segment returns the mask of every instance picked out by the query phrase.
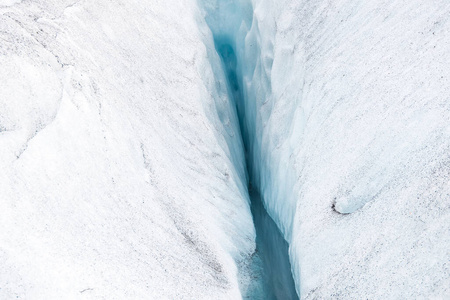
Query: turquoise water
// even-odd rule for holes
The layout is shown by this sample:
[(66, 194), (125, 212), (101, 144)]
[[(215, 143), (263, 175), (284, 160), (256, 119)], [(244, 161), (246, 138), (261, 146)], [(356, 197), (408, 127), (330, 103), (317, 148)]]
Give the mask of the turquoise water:
[[(298, 299), (292, 275), (288, 252), (289, 250), (289, 245), (284, 239), (276, 224), (268, 214), (261, 200), (259, 193), (253, 189), (249, 187), (249, 193), (251, 201), (251, 208), (254, 224), (256, 231), (256, 257), (253, 258), (253, 268), (258, 275), (254, 278), (261, 282), (255, 282), (244, 297), (248, 299), (274, 299), (285, 300)], [(238, 68), (236, 55), (232, 45), (225, 39), (216, 39), (215, 42), (216, 49), (222, 60), (222, 64), (227, 78), (229, 93), (235, 104), (238, 112), (243, 109), (238, 105), (245, 100), (240, 85), (238, 74)], [(244, 127), (244, 123), (245, 113), (239, 113), (239, 127), (243, 138), (244, 150), (247, 154), (248, 133)], [(249, 166), (248, 160), (246, 165)]]

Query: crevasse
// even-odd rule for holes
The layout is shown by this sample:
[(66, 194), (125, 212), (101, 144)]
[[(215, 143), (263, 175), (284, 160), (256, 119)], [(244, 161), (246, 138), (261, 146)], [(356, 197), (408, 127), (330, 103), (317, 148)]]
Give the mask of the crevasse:
[[(241, 153), (232, 153), (232, 157), (239, 159), (244, 152), (247, 169), (244, 180), (248, 186), (248, 190), (256, 233), (256, 256), (252, 262), (253, 274), (257, 274), (253, 283), (242, 291), (244, 298), (257, 299), (298, 299), (288, 253), (289, 246), (286, 240), (291, 230), (290, 225), (280, 219), (276, 209), (284, 206), (271, 199), (270, 195), (278, 191), (268, 191), (274, 184), (269, 184), (271, 179), (270, 170), (267, 164), (262, 158), (263, 149), (262, 128), (264, 120), (270, 111), (270, 73), (272, 65), (271, 45), (264, 45), (265, 52), (261, 53), (261, 40), (257, 22), (253, 18), (254, 13), (252, 3), (247, 0), (199, 0), (199, 4), (204, 10), (206, 23), (211, 31), (215, 48), (221, 60), (221, 70), (216, 70), (224, 73), (227, 80), (227, 88), (229, 97), (234, 104), (238, 125), (233, 128), (239, 128), (242, 141), (241, 150), (231, 146), (232, 151), (241, 151)], [(241, 161), (235, 161), (236, 166), (241, 165)], [(273, 210), (266, 210), (267, 206)], [(288, 222), (293, 218), (289, 217)]]

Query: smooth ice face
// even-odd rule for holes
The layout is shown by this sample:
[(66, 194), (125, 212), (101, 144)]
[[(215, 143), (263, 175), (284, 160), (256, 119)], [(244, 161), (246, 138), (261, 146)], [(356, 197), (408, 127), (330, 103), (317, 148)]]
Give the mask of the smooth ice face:
[(205, 19), (212, 34), (217, 52), (222, 57), (222, 70), (217, 70), (217, 72), (225, 72), (227, 77), (229, 87), (231, 90), (231, 99), (235, 105), (236, 113), (240, 127), (241, 135), (245, 148), (248, 149), (249, 139), (250, 141), (248, 125), (253, 124), (251, 120), (247, 121), (246, 110), (247, 102), (244, 98), (245, 89), (242, 77), (243, 70), (249, 62), (245, 60), (244, 54), (245, 50), (245, 41), (249, 29), (252, 24), (253, 12), (253, 8), (250, 0), (199, 0), (199, 3), (205, 16)]
[[(255, 161), (254, 150), (258, 145), (254, 143), (256, 137), (255, 114), (249, 108), (255, 107), (254, 98), (247, 98), (248, 95), (243, 76), (251, 67), (254, 57), (250, 60), (245, 59), (246, 52), (245, 48), (248, 35), (248, 17), (245, 13), (245, 7), (249, 7), (238, 1), (226, 1), (222, 2), (202, 1), (205, 14), (205, 18), (211, 30), (216, 50), (222, 61), (222, 71), (227, 79), (228, 92), (235, 107), (240, 130), (240, 135), (243, 142), (242, 153), (245, 153), (249, 178), (245, 182), (251, 188), (255, 179), (260, 177), (259, 161)], [(251, 299), (298, 299), (292, 275), (288, 252), (288, 246), (277, 226), (267, 213), (255, 189), (250, 196), (254, 223), (257, 237), (256, 242), (256, 249), (251, 268), (255, 274), (253, 282), (247, 287), (242, 287), (243, 297)], [(259, 44), (253, 45), (256, 49)]]

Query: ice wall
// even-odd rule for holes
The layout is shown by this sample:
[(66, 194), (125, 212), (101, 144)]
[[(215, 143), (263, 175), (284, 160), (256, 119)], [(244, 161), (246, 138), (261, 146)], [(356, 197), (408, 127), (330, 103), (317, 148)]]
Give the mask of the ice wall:
[(132, 1), (0, 1), (0, 291), (0, 299), (240, 299), (240, 287), (248, 285), (252, 275), (248, 265), (255, 248), (255, 236), (246, 189), (244, 160), (237, 122), (227, 94), (224, 76), (213, 70), (221, 66), (210, 33), (194, 1)]
[(450, 202), (450, 69), (446, 66), (450, 56), (450, 7), (447, 1), (366, 1), (350, 0), (328, 1), (287, 1), (254, 0), (252, 24), (245, 38), (243, 77), (246, 125), (251, 134), (252, 176), (268, 211), (282, 230), (290, 245), (290, 257), (300, 298), (387, 298), (448, 297), (450, 284), (448, 275)]
[[(254, 33), (253, 12), (253, 7), (250, 1), (241, 1), (201, 0), (199, 3), (214, 40), (215, 48), (222, 61), (222, 69), (214, 69), (227, 77), (227, 89), (234, 104), (242, 142), (241, 152), (245, 152), (248, 175), (243, 182), (248, 184), (255, 228), (257, 246), (252, 265), (255, 274), (253, 284), (247, 289), (243, 289), (243, 296), (252, 299), (298, 299), (292, 275), (288, 252), (288, 245), (274, 222), (267, 213), (259, 197), (259, 178), (265, 176), (259, 174), (261, 161), (257, 159), (260, 152), (258, 141), (260, 119), (256, 111), (257, 106), (256, 95), (251, 94), (252, 90), (249, 76), (255, 68), (260, 48), (259, 41), (251, 39), (259, 37), (259, 32)], [(268, 82), (262, 82), (260, 86), (263, 92), (271, 93), (267, 90), (269, 86)]]

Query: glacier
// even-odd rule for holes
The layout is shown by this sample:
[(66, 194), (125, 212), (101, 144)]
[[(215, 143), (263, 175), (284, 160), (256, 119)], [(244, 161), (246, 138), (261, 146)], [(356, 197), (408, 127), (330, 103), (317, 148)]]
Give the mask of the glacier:
[(248, 289), (243, 291), (244, 298), (257, 299), (298, 299), (292, 275), (288, 252), (288, 245), (276, 224), (268, 214), (260, 198), (259, 191), (253, 187), (254, 177), (252, 170), (254, 163), (251, 147), (252, 133), (248, 120), (246, 103), (248, 102), (246, 91), (243, 87), (243, 73), (246, 68), (247, 61), (242, 60), (245, 49), (243, 40), (251, 23), (252, 9), (250, 2), (221, 1), (202, 0), (201, 6), (205, 15), (205, 19), (212, 33), (215, 47), (217, 52), (221, 58), (222, 68), (216, 71), (223, 72), (226, 78), (230, 102), (234, 105), (236, 118), (239, 125), (242, 142), (240, 151), (245, 154), (247, 174), (245, 181), (249, 188), (248, 190), (256, 233), (256, 248), (252, 263), (253, 273), (258, 275)]
[[(158, 1), (142, 5), (141, 1), (86, 2), (82, 1), (24, 1), (17, 3), (0, 1), (0, 74), (2, 81), (0, 92), (0, 235), (0, 299), (22, 298), (31, 299), (206, 299), (241, 298), (241, 286), (247, 286), (253, 277), (248, 265), (255, 248), (255, 235), (247, 192), (243, 157), (239, 158), (240, 140), (226, 91), (220, 84), (225, 78), (214, 79), (213, 68), (221, 65), (214, 48), (206, 47), (210, 37), (195, 1)], [(217, 57), (215, 66), (210, 63), (209, 56)]]
[(300, 0), (156, 0), (149, 3), (133, 0), (95, 1), (36, 1), (0, 0), (0, 236), (0, 298), (53, 299), (290, 299), (405, 299), (450, 297), (450, 77), (450, 5), (447, 0), (424, 1)]
[(242, 74), (247, 96), (246, 109), (248, 126), (251, 130), (254, 180), (269, 213), (281, 229), (290, 246), (290, 257), (297, 289), (301, 298), (377, 298), (389, 299), (426, 297), (445, 298), (449, 295), (448, 259), (449, 255), (450, 159), (450, 77), (446, 62), (449, 57), (450, 7), (447, 1), (421, 2), (417, 1), (254, 1), (253, 21), (244, 43), (246, 67)]

